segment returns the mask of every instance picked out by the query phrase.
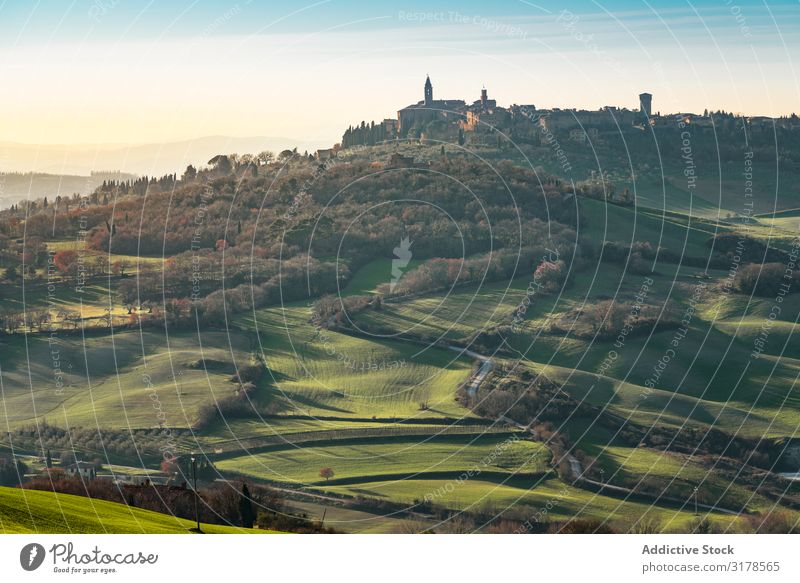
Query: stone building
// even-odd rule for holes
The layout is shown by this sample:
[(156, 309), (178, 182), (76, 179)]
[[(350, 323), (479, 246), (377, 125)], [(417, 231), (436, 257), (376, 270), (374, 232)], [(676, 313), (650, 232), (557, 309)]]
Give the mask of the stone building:
[(464, 131), (471, 132), (492, 132), (507, 125), (510, 119), (509, 112), (504, 108), (497, 106), (496, 100), (488, 98), (487, 90), (484, 87), (481, 92), (481, 97), (470, 106), (466, 113), (466, 118), (461, 122), (461, 126)]
[(640, 105), (640, 112), (645, 114), (647, 118), (652, 117), (652, 94), (644, 92), (639, 95)]
[(408, 106), (398, 111), (398, 131), (400, 137), (405, 137), (412, 128), (418, 128), (421, 133), (430, 122), (438, 120), (449, 121), (456, 121), (462, 117), (466, 104), (464, 100), (434, 100), (433, 95), (433, 86), (428, 76), (424, 86), (424, 100)]

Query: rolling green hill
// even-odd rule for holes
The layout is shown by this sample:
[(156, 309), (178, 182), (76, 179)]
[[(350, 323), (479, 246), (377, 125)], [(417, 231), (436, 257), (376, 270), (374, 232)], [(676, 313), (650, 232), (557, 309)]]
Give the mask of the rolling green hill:
[[(303, 305), (292, 305), (281, 308), (268, 308), (257, 311), (255, 319), (247, 316), (236, 323), (256, 335), (259, 348), (265, 357), (272, 381), (271, 394), (280, 413), (351, 418), (391, 417), (426, 418), (465, 415), (465, 411), (454, 402), (455, 388), (469, 376), (471, 364), (468, 359), (459, 359), (455, 353), (441, 348), (433, 348), (422, 351), (417, 346), (386, 340), (362, 339), (327, 330), (319, 331), (309, 323), (310, 309)], [(419, 406), (424, 400), (429, 406), (423, 410)]]
[[(168, 515), (101, 500), (94, 500), (80, 496), (14, 488), (0, 487), (0, 533), (7, 534), (34, 533), (38, 534), (57, 533), (81, 534), (85, 533), (176, 534), (187, 533), (194, 526), (193, 522)], [(233, 533), (237, 534), (267, 532), (226, 526), (201, 524), (202, 530), (207, 533), (218, 534)]]
[[(239, 366), (248, 364), (250, 357), (249, 340), (245, 334), (206, 332), (199, 339), (196, 333), (174, 332), (167, 335), (154, 331), (124, 331), (113, 334), (60, 334), (52, 348), (45, 335), (14, 336), (2, 338), (2, 364), (4, 380), (4, 406), (0, 414), (3, 426), (14, 427), (45, 419), (58, 426), (97, 426), (109, 428), (148, 428), (157, 426), (159, 409), (165, 415), (168, 426), (177, 428), (191, 426), (201, 405), (233, 393), (235, 385), (228, 380), (235, 370), (234, 361)], [(218, 367), (205, 369), (194, 364), (201, 358), (225, 364)], [(62, 379), (56, 377), (55, 366), (61, 369)]]
[[(374, 153), (387, 157), (395, 150), (381, 146), (327, 172), (322, 181), (332, 192), (349, 183), (354, 189), (315, 230), (313, 256), (279, 260), (276, 232), (291, 225), (284, 242), (291, 254), (304, 245), (327, 190), (320, 187), (292, 227), (285, 205), (308, 167), (298, 165), (261, 210), (269, 227), (261, 233), (254, 222), (266, 177), (241, 182), (237, 240), (217, 240), (222, 214), (209, 215), (209, 244), (204, 247), (204, 293), (224, 287), (194, 303), (182, 296), (192, 260), (174, 229), (185, 229), (197, 203), (191, 184), (175, 195), (180, 214), (168, 231), (175, 258), (144, 258), (137, 273), (134, 255), (112, 256), (130, 264), (127, 276), (95, 277), (82, 295), (71, 291), (66, 273), (59, 280), (55, 311), (83, 309), (85, 331), (59, 320), (53, 344), (40, 325), (12, 325), (0, 338), (3, 444), (28, 461), (30, 473), (42, 470), (46, 448), (56, 458), (75, 447), (80, 457), (114, 463), (126, 475), (159, 474), (158, 448), (168, 436), (176, 453), (200, 452), (214, 477), (276, 482), (294, 492), (291, 501), (323, 515), (329, 497), (344, 496), (336, 512), (365, 522), (425, 499), (434, 503), (422, 518), (429, 523), (456, 510), (523, 521), (547, 509), (547, 521), (588, 518), (630, 526), (653, 519), (666, 531), (684, 530), (697, 519), (686, 507), (696, 486), (716, 508), (709, 517), (718, 528), (740, 530), (745, 520), (717, 510), (769, 511), (781, 480), (764, 466), (741, 465), (766, 482), (766, 486), (715, 469), (710, 452), (672, 451), (664, 434), (715, 429), (737, 438), (791, 439), (800, 425), (800, 398), (794, 384), (800, 372), (800, 350), (793, 338), (800, 311), (800, 294), (758, 298), (725, 287), (729, 260), (713, 251), (708, 241), (721, 232), (743, 231), (738, 167), (721, 169), (723, 192), (714, 191), (715, 168), (703, 173), (700, 187), (691, 196), (673, 167), (664, 181), (653, 179), (654, 158), (644, 151), (635, 187), (619, 155), (612, 170), (617, 193), (626, 186), (636, 193), (635, 205), (601, 201), (590, 180), (575, 197), (563, 176), (547, 177), (546, 201), (534, 196), (527, 207), (513, 208), (480, 168), (425, 144), (401, 149), (471, 180), (488, 207), (425, 175), (396, 181), (378, 172), (369, 187), (354, 179), (371, 171)], [(11, 532), (179, 532), (185, 522), (116, 505), (28, 491), (5, 490), (0, 493), (0, 529)], [(471, 283), (441, 291), (457, 265), (458, 241), (429, 209), (408, 209), (363, 220), (343, 256), (336, 255), (340, 227), (363, 205), (417, 190), (457, 215), (473, 259), (499, 249), (491, 277), (477, 285), (475, 261), (469, 262)], [(524, 238), (538, 252), (548, 226), (554, 226), (559, 250), (579, 246), (564, 287), (530, 294), (538, 255), (510, 276), (519, 210), (526, 217)], [(418, 239), (405, 274), (440, 254), (450, 260), (427, 263), (434, 275), (416, 272), (418, 289), (439, 290), (377, 300), (380, 286), (391, 281), (393, 244), (410, 226)], [(0, 296), (9, 311), (49, 307), (42, 265), (36, 274), (8, 277)], [(798, 231), (796, 204), (775, 215), (759, 215), (746, 226), (747, 235), (785, 250)], [(485, 357), (492, 359), (487, 385), (508, 412), (520, 401), (521, 423), (477, 406), (469, 384)], [(336, 288), (360, 309), (316, 322), (311, 319), (314, 302)], [(119, 294), (144, 273), (149, 295), (140, 331)], [(662, 433), (657, 444), (634, 433), (623, 438), (587, 418), (598, 413)], [(643, 315), (634, 315), (635, 330), (620, 340), (621, 319), (602, 314), (612, 300), (628, 311), (647, 281)], [(544, 394), (530, 382), (534, 372), (554, 382), (553, 405), (544, 424), (533, 413), (545, 411)], [(236, 368), (263, 362), (266, 373), (237, 394)], [(647, 243), (660, 257), (624, 264), (623, 250), (634, 243)], [(595, 162), (586, 146), (567, 144), (576, 167), (589, 175)], [(529, 171), (502, 164), (512, 180), (538, 195)], [(52, 252), (84, 247), (64, 238), (42, 242)], [(751, 354), (767, 320), (772, 322), (760, 357)], [(509, 324), (525, 297), (532, 301), (518, 327)], [(253, 233), (266, 241), (249, 255), (242, 241)], [(135, 249), (136, 239), (122, 221), (123, 249)], [(108, 307), (116, 317), (113, 332), (98, 323)], [(625, 129), (634, 146), (645, 148), (648, 136)], [(503, 151), (485, 147), (488, 160), (508, 162)], [(652, 500), (654, 484), (665, 484), (667, 500)], [(618, 491), (596, 494), (598, 475)], [(401, 528), (394, 516), (369, 528)], [(332, 268), (340, 258), (344, 267), (362, 265), (354, 274)], [(568, 458), (555, 436), (575, 445)], [(677, 342), (675, 332), (688, 313), (685, 332)], [(232, 193), (220, 191), (217, 205), (226, 205)], [(236, 406), (212, 407), (237, 395)], [(323, 466), (334, 470), (329, 481), (319, 476)], [(301, 266), (316, 262), (316, 271), (306, 273)], [(422, 241), (427, 228), (439, 238)], [(162, 275), (175, 269), (172, 285)], [(570, 418), (579, 403), (583, 417)], [(480, 355), (453, 349), (466, 346)]]

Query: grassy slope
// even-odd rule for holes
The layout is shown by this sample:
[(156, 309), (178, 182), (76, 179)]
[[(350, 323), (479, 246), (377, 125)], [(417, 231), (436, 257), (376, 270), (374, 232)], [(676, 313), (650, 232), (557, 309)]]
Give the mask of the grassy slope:
[[(788, 388), (796, 366), (791, 360), (755, 362), (742, 384), (733, 390), (770, 300), (758, 301), (742, 307), (741, 297), (715, 295), (704, 304), (680, 352), (700, 356), (684, 382), (684, 366), (666, 370), (657, 389), (642, 400), (643, 382), (671, 339), (671, 332), (629, 341), (606, 378), (593, 374), (608, 352), (610, 343), (538, 335), (538, 327), (549, 318), (602, 296), (633, 297), (643, 277), (623, 273), (619, 267), (603, 264), (597, 270), (580, 273), (562, 297), (539, 297), (527, 314), (529, 327), (511, 342), (537, 367), (565, 383), (567, 390), (645, 422), (682, 424), (687, 418), (747, 433), (785, 434), (799, 425), (797, 396)], [(459, 417), (468, 413), (453, 401), (454, 388), (467, 377), (471, 363), (446, 350), (430, 349), (420, 354), (417, 347), (390, 340), (363, 340), (331, 332), (319, 337), (308, 321), (309, 307), (296, 305), (258, 310), (255, 320), (245, 315), (234, 323), (246, 332), (256, 332), (273, 377), (268, 389), (271, 400), (280, 403), (280, 413), (337, 417), (342, 420), (304, 420), (232, 421), (230, 428), (220, 423), (201, 438), (207, 445), (260, 435), (334, 429), (361, 429), (381, 425), (367, 421), (371, 417)], [(484, 446), (420, 445), (416, 437), (408, 451), (383, 444), (318, 447), (242, 456), (221, 462), (221, 468), (267, 477), (316, 482), (321, 465), (333, 466), (338, 478), (417, 472), (436, 465), (453, 472), (471, 467)], [(358, 316), (365, 321), (433, 337), (462, 338), (507, 316), (524, 296), (530, 274), (521, 274), (514, 282), (459, 288), (447, 298), (425, 297)], [(141, 377), (142, 367), (137, 333), (117, 346), (119, 384), (107, 339), (87, 339), (94, 407), (83, 389), (64, 402), (71, 425), (92, 423), (96, 407), (100, 419), (124, 426), (123, 401), (136, 426), (153, 426), (153, 412)], [(489, 500), (492, 505), (527, 504), (532, 512), (556, 499), (551, 517), (587, 516), (625, 518), (654, 514), (670, 528), (689, 521), (688, 513), (599, 497), (552, 480), (538, 485), (471, 479), (439, 501), (460, 507)], [(662, 215), (644, 207), (634, 215), (631, 209), (582, 200), (582, 212), (589, 220), (581, 234), (595, 242), (649, 240), (678, 253), (704, 257), (709, 252), (705, 243), (717, 228), (711, 220)], [(148, 367), (172, 426), (188, 425), (196, 405), (231, 388), (226, 373), (195, 371), (180, 366), (199, 357), (196, 339), (170, 335), (172, 362), (164, 339), (147, 338)], [(60, 403), (53, 400), (46, 342), (33, 347), (31, 358), (16, 340), (2, 350), (6, 398), (12, 388), (12, 423), (22, 422), (32, 409), (26, 362), (31, 362), (38, 413), (49, 411), (47, 420), (61, 425)], [(689, 487), (700, 480), (702, 469), (692, 463), (679, 473), (674, 458), (613, 446), (598, 454), (606, 471), (678, 478), (678, 487)], [(442, 480), (406, 480), (329, 487), (333, 490), (410, 501), (449, 483)], [(649, 301), (664, 301), (668, 296), (684, 306), (697, 269), (661, 264)], [(369, 293), (386, 280), (390, 260), (367, 264), (344, 290), (344, 294)], [(786, 311), (771, 336), (767, 353), (779, 354), (775, 347), (790, 339), (793, 316)], [(231, 361), (228, 339), (203, 335), (207, 358)], [(87, 386), (82, 350), (65, 347), (62, 359), (79, 365), (74, 386)], [(250, 347), (244, 334), (232, 333), (236, 361), (246, 362)], [(707, 205), (697, 205), (695, 216), (709, 217)], [(172, 375), (172, 367), (183, 372), (179, 388)], [(684, 201), (666, 206), (669, 211), (683, 210)], [(428, 410), (420, 410), (419, 401), (429, 401)], [(748, 493), (733, 491), (736, 500)]]
[[(273, 397), (280, 405), (282, 413), (357, 418), (386, 417), (460, 417), (468, 413), (454, 401), (455, 388), (468, 377), (472, 363), (445, 349), (431, 349), (421, 353), (419, 347), (403, 343), (362, 339), (327, 331), (321, 337), (309, 323), (310, 311), (306, 306), (291, 305), (284, 308), (270, 308), (258, 310), (255, 325), (251, 318), (243, 318), (240, 325), (257, 333), (261, 349), (273, 377)], [(428, 401), (428, 410), (420, 410), (421, 401)]]
[(76, 291), (74, 283), (57, 281), (53, 283), (54, 288), (49, 297), (46, 279), (41, 282), (32, 283), (26, 282), (23, 290), (22, 284), (3, 284), (0, 288), (0, 300), (5, 308), (12, 312), (33, 311), (44, 309), (48, 309), (55, 320), (60, 322), (57, 317), (59, 311), (63, 311), (79, 313), (82, 318), (96, 318), (105, 314), (108, 307), (113, 306), (113, 315), (121, 317), (127, 314), (127, 309), (116, 301), (115, 294), (108, 285), (108, 280), (95, 279), (83, 286), (83, 292)]
[(669, 488), (670, 495), (685, 499), (690, 497), (695, 486), (702, 488), (704, 500), (711, 503), (734, 509), (745, 507), (749, 510), (768, 510), (773, 506), (773, 502), (721, 477), (685, 456), (642, 448), (634, 448), (615, 446), (601, 448), (598, 461), (609, 479), (619, 471), (620, 476), (636, 482), (645, 477), (654, 478)]
[[(710, 193), (691, 194), (686, 189), (686, 182), (666, 177), (663, 181), (655, 179), (639, 179), (635, 185), (635, 192), (637, 204), (641, 207), (645, 207), (659, 211), (676, 212), (699, 218), (715, 219), (724, 218), (729, 210), (719, 206)], [(630, 182), (624, 182), (617, 187), (617, 192), (621, 192), (624, 188), (628, 188), (630, 192), (634, 193), (634, 184)]]
[[(374, 260), (357, 271), (342, 291), (341, 296), (347, 296), (375, 293), (379, 285), (384, 284), (389, 284), (392, 280), (392, 258)], [(407, 272), (417, 267), (423, 261), (411, 259), (402, 272)]]
[[(64, 379), (63, 394), (58, 394), (54, 376), (51, 349), (45, 336), (31, 335), (3, 339), (0, 360), (3, 375), (4, 405), (0, 412), (0, 426), (16, 426), (32, 422), (35, 417), (44, 418), (56, 426), (95, 426), (118, 428), (149, 428), (158, 425), (152, 394), (154, 389), (169, 427), (185, 427), (194, 423), (197, 408), (203, 403), (232, 394), (235, 386), (227, 380), (234, 370), (233, 356), (240, 367), (249, 361), (249, 339), (241, 333), (204, 332), (201, 339), (189, 332), (174, 333), (125, 331), (109, 336), (60, 335), (55, 345)], [(229, 363), (223, 369), (205, 370), (186, 366), (202, 357)], [(145, 375), (149, 375), (151, 389)]]
[[(26, 281), (24, 286), (20, 283), (6, 283), (0, 286), (0, 300), (4, 308), (14, 312), (48, 309), (54, 321), (60, 325), (61, 321), (57, 316), (60, 311), (76, 312), (84, 319), (98, 318), (106, 314), (110, 307), (116, 323), (127, 318), (128, 310), (120, 301), (115, 289), (119, 280), (118, 276), (91, 277), (81, 289), (76, 291), (76, 282), (72, 280), (63, 281), (57, 271), (53, 280), (48, 282), (47, 268), (40, 268), (37, 273), (41, 279), (37, 281)], [(83, 250), (82, 255), (86, 264), (91, 267), (99, 260), (108, 272), (117, 261), (125, 263), (125, 275), (135, 275), (139, 269), (161, 271), (163, 264), (163, 258), (112, 254), (86, 249), (83, 241), (70, 240), (46, 241), (47, 249), (57, 253), (66, 250)], [(48, 290), (48, 283), (52, 283), (52, 289)]]
[(330, 467), (335, 471), (334, 479), (368, 477), (370, 482), (385, 474), (407, 474), (411, 479), (416, 474), (431, 472), (458, 472), (478, 468), (485, 472), (522, 473), (537, 473), (549, 471), (550, 454), (544, 445), (524, 440), (511, 442), (501, 437), (464, 436), (366, 442), (361, 441), (348, 444), (336, 444), (300, 448), (284, 447), (277, 451), (227, 459), (217, 463), (218, 468), (272, 480), (310, 483), (320, 481), (319, 468)]
[[(409, 519), (402, 516), (381, 515), (334, 505), (325, 502), (321, 503), (293, 500), (287, 500), (286, 505), (289, 510), (295, 513), (304, 514), (313, 520), (320, 520), (324, 517), (325, 526), (330, 527), (338, 532), (358, 534), (384, 534), (388, 533), (399, 534), (415, 532), (408, 525)], [(431, 527), (435, 525), (438, 521), (430, 519), (426, 520), (415, 517), (413, 521), (413, 526), (416, 530), (421, 525)]]
[[(631, 302), (640, 289), (645, 277), (624, 272), (621, 267), (603, 263), (599, 268), (576, 273), (570, 286), (559, 296), (537, 296), (525, 315), (527, 323), (520, 333), (507, 337), (509, 345), (539, 370), (564, 383), (568, 392), (602, 406), (607, 404), (646, 424), (654, 422), (683, 424), (687, 418), (702, 423), (715, 423), (723, 429), (748, 435), (791, 435), (800, 422), (800, 395), (791, 387), (800, 370), (800, 352), (791, 340), (794, 321), (800, 313), (800, 296), (790, 296), (782, 305), (781, 319), (772, 328), (764, 357), (751, 360), (752, 346), (772, 305), (771, 298), (750, 300), (743, 296), (719, 293), (712, 288), (703, 296), (686, 337), (676, 350), (680, 364), (672, 364), (660, 373), (655, 391), (646, 391), (645, 382), (653, 376), (653, 368), (671, 346), (674, 330), (629, 338), (621, 349), (611, 342), (542, 333), (542, 327), (549, 319), (579, 308), (591, 307), (600, 296)], [(395, 330), (412, 330), (416, 335), (463, 339), (473, 330), (501, 322), (524, 297), (526, 278), (518, 278), (510, 284), (494, 284), (460, 287), (446, 298), (426, 296), (398, 304), (384, 304), (383, 312), (362, 312), (357, 320)], [(698, 268), (680, 268), (672, 264), (661, 264), (648, 292), (647, 303), (662, 307), (668, 298), (682, 315), (697, 283)], [(604, 371), (603, 363), (612, 349), (618, 358)], [(725, 272), (709, 271), (720, 281)]]
[[(217, 422), (198, 435), (200, 443), (209, 446), (220, 446), (240, 440), (256, 440), (281, 436), (291, 441), (293, 436), (321, 433), (370, 430), (395, 432), (404, 431), (415, 433), (422, 431), (432, 434), (455, 426), (430, 423), (403, 423), (364, 421), (352, 421), (336, 419), (288, 418), (278, 416), (259, 419), (229, 419)], [(464, 431), (475, 433), (481, 432), (483, 426), (462, 426)]]
[(104, 252), (86, 248), (86, 242), (73, 239), (64, 239), (62, 240), (53, 240), (45, 242), (48, 249), (57, 252), (68, 250), (77, 251), (82, 251), (86, 259), (89, 260), (96, 257), (100, 257), (110, 265), (118, 261), (123, 261), (127, 264), (126, 269), (126, 273), (135, 273), (138, 267), (156, 268), (162, 266), (164, 258), (159, 256), (146, 256), (128, 255)]
[[(168, 515), (126, 506), (122, 504), (70, 495), (39, 491), (0, 487), (0, 533), (8, 534), (33, 533), (127, 533), (172, 534), (186, 533), (194, 526), (193, 522)], [(201, 525), (203, 532), (215, 534), (232, 533), (265, 532), (215, 525)]]
[(689, 220), (671, 215), (665, 215), (656, 210), (645, 208), (636, 209), (607, 204), (599, 200), (581, 199), (581, 211), (585, 218), (587, 224), (579, 233), (597, 245), (605, 241), (615, 241), (630, 244), (636, 241), (649, 241), (655, 247), (664, 247), (675, 253), (698, 257), (706, 257), (710, 252), (705, 243), (715, 232), (715, 224), (702, 218), (695, 218)]
[(525, 295), (525, 291), (533, 274), (521, 273), (518, 278), (508, 282), (471, 285), (455, 288), (445, 299), (435, 294), (397, 303), (385, 303), (381, 312), (369, 311), (359, 314), (356, 320), (371, 325), (414, 336), (425, 336), (432, 339), (458, 339), (467, 337), (476, 330), (490, 326), (503, 320), (514, 310)]
[[(592, 518), (611, 521), (621, 520), (630, 524), (636, 521), (657, 520), (664, 531), (679, 530), (695, 519), (694, 514), (686, 510), (674, 509), (636, 502), (626, 501), (599, 495), (567, 485), (555, 478), (533, 481), (511, 480), (505, 483), (483, 480), (479, 477), (456, 483), (452, 480), (408, 480), (379, 482), (356, 486), (331, 486), (329, 490), (342, 493), (358, 494), (403, 501), (409, 503), (428, 494), (432, 496), (435, 502), (455, 508), (485, 511), (498, 513), (513, 509), (514, 514), (533, 521), (538, 517), (540, 521), (565, 520), (572, 518)], [(726, 527), (737, 519), (725, 515), (713, 514), (709, 520)]]

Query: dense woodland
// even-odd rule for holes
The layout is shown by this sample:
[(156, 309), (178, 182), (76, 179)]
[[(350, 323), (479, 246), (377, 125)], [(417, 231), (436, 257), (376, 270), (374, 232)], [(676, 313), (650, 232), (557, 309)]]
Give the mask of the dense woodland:
[[(119, 302), (130, 306), (159, 301), (172, 318), (187, 314), (191, 303), (208, 322), (222, 321), (225, 309), (236, 312), (250, 306), (317, 297), (335, 291), (362, 265), (375, 258), (392, 257), (393, 249), (404, 236), (414, 241), (414, 259), (449, 258), (461, 262), (461, 281), (508, 276), (511, 272), (531, 272), (546, 246), (570, 254), (575, 245), (576, 203), (564, 184), (505, 162), (492, 170), (471, 159), (440, 157), (421, 169), (376, 168), (372, 163), (345, 160), (324, 166), (288, 151), (278, 157), (215, 157), (207, 170), (188, 169), (180, 176), (105, 183), (89, 197), (63, 197), (15, 206), (0, 213), (0, 249), (4, 279), (12, 283), (24, 278), (33, 282), (45, 280), (49, 264), (59, 279), (115, 276)], [(82, 260), (82, 251), (68, 250), (48, 254), (48, 240), (85, 240), (85, 248), (96, 253), (90, 261)], [(137, 260), (141, 257), (163, 257), (163, 269), (157, 269)], [(404, 200), (408, 192), (414, 192), (414, 201)], [(483, 256), (462, 263), (461, 257)]]
[[(401, 283), (380, 293), (398, 296), (419, 294), (470, 282), (499, 280), (537, 271), (544, 256), (557, 255), (562, 272), (571, 273), (593, 259), (622, 264), (635, 273), (648, 273), (652, 257), (723, 268), (736, 256), (741, 264), (735, 288), (743, 293), (771, 296), (784, 280), (788, 254), (732, 231), (709, 239), (712, 259), (684, 257), (669, 249), (654, 249), (649, 242), (629, 244), (580, 240), (576, 234), (588, 219), (581, 212), (581, 199), (592, 198), (623, 206), (633, 204), (629, 189), (617, 189), (609, 176), (600, 175), (576, 183), (505, 160), (489, 165), (480, 160), (442, 150), (439, 155), (408, 168), (393, 167), (388, 158), (343, 155), (323, 163), (293, 151), (254, 156), (218, 155), (202, 170), (189, 166), (182, 174), (104, 182), (90, 195), (28, 201), (0, 212), (0, 278), (9, 284), (47, 285), (54, 281), (83, 283), (99, 278), (113, 282), (114, 300), (134, 314), (143, 307), (172, 322), (195, 316), (209, 325), (221, 324), (229, 314), (286, 301), (313, 300), (340, 290), (360, 267), (377, 258), (390, 258), (401, 239), (413, 240), (413, 258), (424, 263), (406, 273)], [(41, 329), (49, 317), (47, 313), (3, 311), (2, 330)], [(52, 241), (77, 241), (84, 248), (51, 250)], [(78, 325), (67, 313), (61, 320)]]

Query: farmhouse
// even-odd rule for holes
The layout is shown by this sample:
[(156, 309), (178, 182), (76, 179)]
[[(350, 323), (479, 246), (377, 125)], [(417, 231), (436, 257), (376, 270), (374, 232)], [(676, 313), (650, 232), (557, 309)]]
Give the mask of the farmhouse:
[(65, 469), (66, 474), (71, 477), (78, 477), (89, 480), (96, 478), (95, 467), (94, 463), (83, 461), (76, 461), (78, 462), (68, 465)]

